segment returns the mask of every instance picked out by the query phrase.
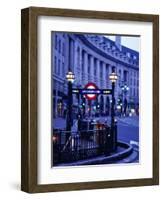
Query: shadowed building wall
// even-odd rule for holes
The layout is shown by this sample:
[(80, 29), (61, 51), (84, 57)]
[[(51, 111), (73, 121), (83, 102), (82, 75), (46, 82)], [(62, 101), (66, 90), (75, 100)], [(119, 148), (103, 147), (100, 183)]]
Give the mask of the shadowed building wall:
[[(139, 102), (139, 53), (125, 46), (121, 45), (121, 36), (117, 36), (115, 42), (103, 35), (85, 34), (76, 34), (70, 33), (52, 32), (52, 68), (53, 90), (53, 98), (54, 116), (56, 117), (65, 115), (66, 108), (67, 88), (67, 83), (65, 77), (69, 69), (75, 74), (75, 78), (74, 87), (82, 88), (89, 82), (93, 82), (101, 89), (107, 88), (111, 88), (111, 84), (109, 80), (109, 75), (114, 69), (118, 75), (118, 80), (116, 84), (115, 91), (116, 105), (119, 101), (123, 103), (123, 106), (127, 100), (128, 108), (138, 108)], [(96, 106), (98, 102), (100, 106), (100, 114), (103, 115), (109, 114), (110, 103), (111, 99), (107, 96), (103, 96), (99, 95), (96, 101), (92, 102), (92, 106)], [(77, 112), (78, 108), (78, 100), (76, 96), (74, 96), (74, 111)], [(125, 84), (128, 88), (128, 90), (124, 90)]]

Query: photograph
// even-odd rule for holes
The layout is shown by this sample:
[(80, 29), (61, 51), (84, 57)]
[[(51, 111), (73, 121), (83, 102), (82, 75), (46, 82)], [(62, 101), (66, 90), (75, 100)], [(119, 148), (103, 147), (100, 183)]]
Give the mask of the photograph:
[(82, 190), (127, 187), (150, 186), (159, 184), (159, 15), (139, 13), (81, 10), (41, 7), (30, 7), (21, 10), (21, 103), (21, 190), (30, 193)]
[(140, 35), (122, 35), (87, 33), (61, 32), (51, 31), (51, 93), (52, 119), (51, 163), (52, 167), (57, 167), (94, 165), (115, 164), (140, 164), (139, 145), (140, 141), (139, 128), (139, 72), (140, 50), (140, 43), (141, 39)]

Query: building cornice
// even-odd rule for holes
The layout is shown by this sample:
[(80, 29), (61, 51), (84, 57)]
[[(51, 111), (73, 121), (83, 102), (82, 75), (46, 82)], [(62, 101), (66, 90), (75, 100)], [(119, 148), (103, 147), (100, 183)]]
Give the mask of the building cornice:
[(76, 34), (77, 37), (88, 47), (92, 50), (94, 51), (101, 56), (103, 56), (105, 58), (110, 60), (114, 62), (122, 65), (133, 69), (135, 70), (139, 70), (140, 69), (136, 66), (132, 66), (134, 65), (125, 62), (121, 60), (117, 59), (113, 56), (110, 55), (103, 51), (99, 48), (97, 46), (93, 45), (93, 43), (88, 40), (85, 36), (80, 34)]

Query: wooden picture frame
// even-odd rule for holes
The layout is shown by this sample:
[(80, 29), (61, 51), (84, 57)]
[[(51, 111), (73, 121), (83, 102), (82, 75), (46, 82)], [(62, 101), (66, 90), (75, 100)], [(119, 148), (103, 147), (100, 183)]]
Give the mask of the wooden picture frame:
[[(62, 191), (90, 189), (98, 189), (120, 187), (140, 186), (157, 185), (159, 184), (159, 16), (157, 15), (146, 14), (109, 12), (81, 10), (76, 10), (53, 8), (48, 8), (31, 7), (22, 9), (21, 14), (21, 190), (29, 193)], [(37, 62), (37, 21), (39, 16), (55, 16), (91, 19), (116, 20), (120, 20), (138, 22), (151, 22), (153, 26), (153, 150), (152, 148), (153, 156), (153, 174), (152, 178), (131, 179), (125, 180), (103, 180), (99, 181), (53, 184), (38, 184), (37, 180), (38, 176), (37, 164), (37, 142), (38, 138), (37, 125), (38, 110), (37, 109), (37, 91), (38, 87), (37, 78), (38, 74), (37, 73), (38, 69)]]

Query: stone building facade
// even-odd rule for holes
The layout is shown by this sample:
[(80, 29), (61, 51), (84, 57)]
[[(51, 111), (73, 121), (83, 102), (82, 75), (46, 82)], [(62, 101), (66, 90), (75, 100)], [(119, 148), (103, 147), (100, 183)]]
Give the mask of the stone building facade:
[[(125, 100), (127, 101), (128, 108), (138, 109), (139, 103), (139, 52), (136, 51), (122, 45), (121, 44), (121, 36), (116, 36), (115, 42), (111, 40), (104, 35), (66, 33), (62, 32), (52, 32), (52, 69), (53, 91), (53, 101), (54, 117), (61, 117), (65, 116), (66, 109), (67, 89), (66, 73), (70, 70), (75, 74), (75, 80), (72, 87), (79, 88), (84, 88), (88, 82), (92, 82), (96, 84), (98, 88), (102, 89), (106, 89), (111, 88), (111, 84), (109, 80), (109, 75), (114, 69), (118, 76), (115, 88), (115, 92), (116, 106), (120, 100), (122, 106)], [(99, 95), (96, 100), (91, 105), (95, 108), (94, 115), (97, 110), (97, 106), (101, 109), (97, 112), (99, 112), (103, 115), (109, 115), (110, 111), (111, 98), (108, 96)], [(74, 96), (74, 112), (77, 112), (78, 108), (82, 102), (81, 98), (79, 102), (76, 96)], [(87, 113), (87, 107), (86, 110)]]

